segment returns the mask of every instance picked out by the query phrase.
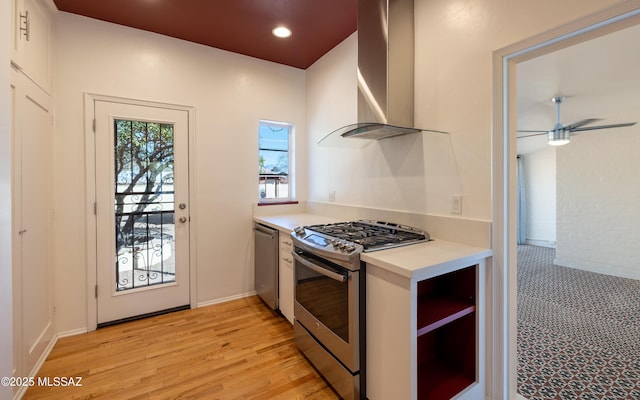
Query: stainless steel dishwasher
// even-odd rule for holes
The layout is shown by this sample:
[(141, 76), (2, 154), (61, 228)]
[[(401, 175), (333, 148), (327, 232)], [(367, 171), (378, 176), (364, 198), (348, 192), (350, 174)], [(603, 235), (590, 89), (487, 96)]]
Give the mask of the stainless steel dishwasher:
[(255, 242), (254, 253), (255, 279), (255, 290), (265, 303), (275, 310), (278, 308), (278, 230), (269, 227), (261, 224), (254, 224), (254, 231)]

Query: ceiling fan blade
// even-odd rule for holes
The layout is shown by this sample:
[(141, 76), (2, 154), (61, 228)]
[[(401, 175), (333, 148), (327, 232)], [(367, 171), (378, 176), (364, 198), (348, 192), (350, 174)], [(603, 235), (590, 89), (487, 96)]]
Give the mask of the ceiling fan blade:
[(586, 119), (581, 121), (580, 121), (570, 125), (564, 126), (564, 130), (574, 131), (576, 127), (577, 128), (581, 127), (585, 125), (593, 123), (600, 120), (601, 119)]
[(517, 130), (517, 132), (528, 133), (546, 133), (549, 131), (545, 130)]
[(571, 129), (571, 132), (575, 132), (578, 133), (584, 131), (603, 129), (615, 128), (632, 126), (636, 124), (636, 122), (631, 122), (633, 123), (622, 123), (618, 124), (604, 125), (588, 127), (577, 128)]
[(538, 132), (527, 135), (525, 135), (517, 136), (517, 139), (525, 138), (530, 137), (545, 135), (549, 132), (547, 131), (517, 131), (520, 132)]

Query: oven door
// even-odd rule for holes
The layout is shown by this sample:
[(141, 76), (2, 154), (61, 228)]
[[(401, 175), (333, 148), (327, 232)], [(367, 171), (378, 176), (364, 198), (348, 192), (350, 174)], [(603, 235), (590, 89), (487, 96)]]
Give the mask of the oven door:
[(296, 321), (302, 325), (306, 330), (336, 358), (354, 374), (360, 370), (359, 353), (359, 271), (351, 271), (312, 254), (295, 248), (293, 253), (295, 265), (295, 298), (294, 313)]

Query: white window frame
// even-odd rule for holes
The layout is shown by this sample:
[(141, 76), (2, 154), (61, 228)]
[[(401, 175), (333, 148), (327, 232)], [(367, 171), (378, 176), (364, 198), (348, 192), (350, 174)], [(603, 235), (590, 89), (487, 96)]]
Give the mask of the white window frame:
[[(257, 155), (258, 161), (260, 156), (260, 127), (267, 125), (283, 127), (288, 129), (288, 148), (287, 152), (288, 156), (288, 172), (287, 176), (288, 180), (288, 197), (266, 198), (261, 198), (258, 191), (258, 204), (262, 205), (290, 203), (296, 202), (295, 191), (295, 155), (294, 151), (295, 125), (291, 123), (269, 120), (260, 120), (258, 127), (258, 144)], [(260, 179), (260, 172), (258, 175), (258, 179)]]

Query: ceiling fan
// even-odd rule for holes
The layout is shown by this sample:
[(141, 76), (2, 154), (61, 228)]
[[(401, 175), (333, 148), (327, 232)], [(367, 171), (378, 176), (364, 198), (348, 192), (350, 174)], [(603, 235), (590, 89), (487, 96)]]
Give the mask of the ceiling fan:
[(606, 125), (592, 126), (584, 126), (600, 120), (598, 119), (586, 119), (570, 125), (564, 125), (561, 123), (560, 110), (560, 106), (566, 99), (566, 97), (558, 96), (560, 97), (554, 97), (550, 100), (557, 105), (557, 122), (552, 130), (518, 130), (518, 132), (533, 133), (530, 135), (519, 136), (518, 139), (526, 137), (536, 136), (545, 134), (548, 135), (548, 144), (557, 146), (569, 143), (571, 134), (577, 134), (584, 131), (632, 126), (636, 124), (636, 122)]

